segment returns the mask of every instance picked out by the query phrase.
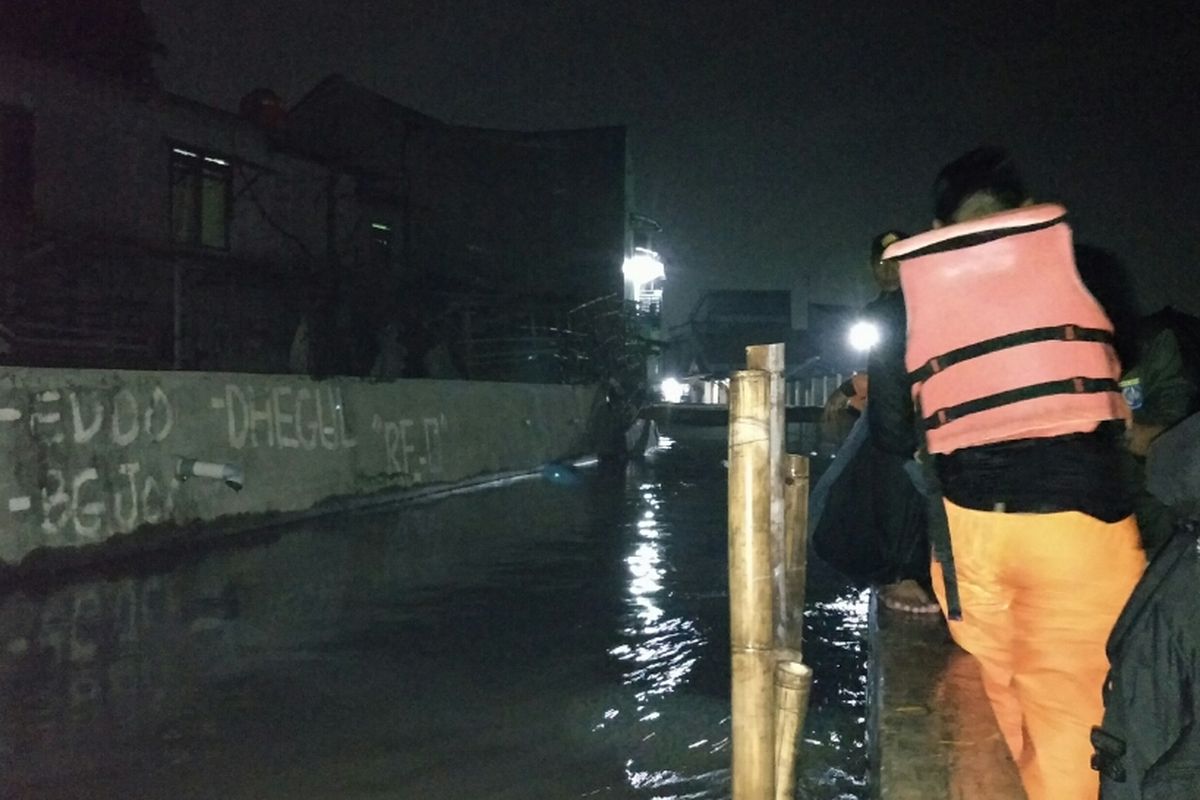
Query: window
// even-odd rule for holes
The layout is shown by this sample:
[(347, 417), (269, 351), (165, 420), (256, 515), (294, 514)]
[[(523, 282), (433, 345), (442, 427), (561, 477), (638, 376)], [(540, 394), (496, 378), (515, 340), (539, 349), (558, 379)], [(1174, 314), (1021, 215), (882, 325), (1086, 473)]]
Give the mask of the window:
[(0, 228), (10, 229), (28, 224), (33, 216), (34, 182), (33, 147), (34, 128), (33, 115), (29, 110), (18, 106), (0, 105)]
[(173, 243), (220, 249), (229, 249), (229, 222), (232, 178), (230, 164), (226, 159), (175, 146), (171, 154), (171, 213), (172, 239)]

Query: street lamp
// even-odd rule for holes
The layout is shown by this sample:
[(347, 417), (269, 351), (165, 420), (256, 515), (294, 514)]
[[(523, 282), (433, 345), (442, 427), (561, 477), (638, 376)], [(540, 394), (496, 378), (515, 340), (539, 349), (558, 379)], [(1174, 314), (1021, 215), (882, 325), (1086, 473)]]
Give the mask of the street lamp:
[(637, 247), (632, 254), (625, 259), (622, 270), (625, 279), (633, 285), (635, 297), (642, 287), (659, 279), (665, 278), (665, 269), (663, 263), (656, 252), (647, 248)]

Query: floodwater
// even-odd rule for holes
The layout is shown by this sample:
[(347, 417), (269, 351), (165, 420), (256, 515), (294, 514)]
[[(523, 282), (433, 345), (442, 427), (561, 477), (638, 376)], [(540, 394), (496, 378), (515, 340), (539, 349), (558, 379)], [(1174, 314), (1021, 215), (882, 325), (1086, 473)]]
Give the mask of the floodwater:
[[(729, 656), (723, 439), (687, 434), (639, 464), (520, 481), (417, 505), (295, 524), (256, 535), (227, 548), (149, 561), (55, 585), (12, 587), (0, 597), (0, 796), (7, 798), (421, 799), (720, 798), (729, 797)], [(818, 800), (865, 797), (866, 597), (816, 570), (810, 577), (806, 659), (817, 672), (796, 797)]]

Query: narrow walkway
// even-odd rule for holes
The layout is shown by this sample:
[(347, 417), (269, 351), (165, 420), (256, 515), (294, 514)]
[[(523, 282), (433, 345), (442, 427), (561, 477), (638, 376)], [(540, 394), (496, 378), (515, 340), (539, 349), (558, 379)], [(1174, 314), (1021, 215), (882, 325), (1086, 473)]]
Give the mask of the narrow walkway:
[(880, 800), (1025, 800), (1014, 763), (1004, 743), (983, 690), (977, 662), (950, 641), (943, 619), (908, 619), (882, 608), (873, 615), (871, 630), (875, 693), (879, 791)]

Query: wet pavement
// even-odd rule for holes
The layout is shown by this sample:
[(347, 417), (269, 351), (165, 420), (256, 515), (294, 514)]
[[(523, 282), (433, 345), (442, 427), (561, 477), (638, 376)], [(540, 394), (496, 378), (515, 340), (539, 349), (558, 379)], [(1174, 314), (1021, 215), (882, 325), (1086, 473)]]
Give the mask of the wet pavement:
[(879, 797), (883, 800), (1025, 800), (1016, 767), (999, 730), (983, 687), (978, 661), (952, 643), (943, 618), (921, 619), (883, 610), (872, 628), (878, 695)]
[[(684, 433), (646, 461), (618, 471), (598, 467), (551, 475), (374, 513), (321, 519), (264, 532), (222, 549), (155, 559), (53, 585), (27, 585), (0, 596), (0, 796), (7, 798), (348, 798), (506, 798), (530, 800), (577, 798), (720, 798), (729, 796), (729, 659), (723, 435)], [(815, 569), (810, 576), (806, 659), (817, 673), (796, 797), (819, 800), (866, 797), (866, 595)]]

